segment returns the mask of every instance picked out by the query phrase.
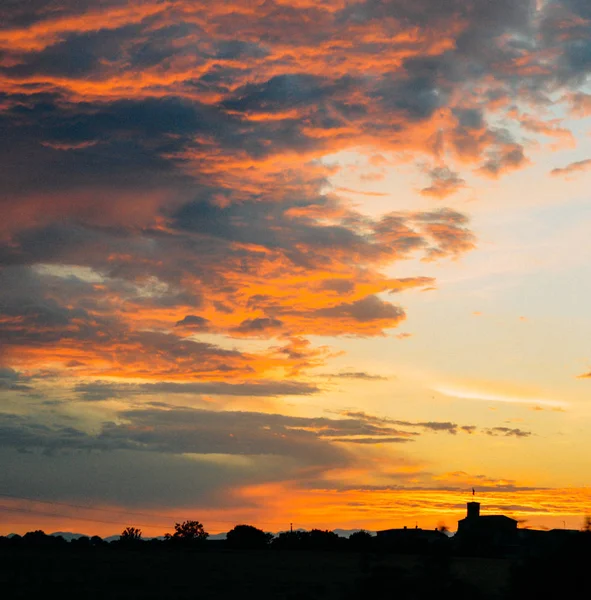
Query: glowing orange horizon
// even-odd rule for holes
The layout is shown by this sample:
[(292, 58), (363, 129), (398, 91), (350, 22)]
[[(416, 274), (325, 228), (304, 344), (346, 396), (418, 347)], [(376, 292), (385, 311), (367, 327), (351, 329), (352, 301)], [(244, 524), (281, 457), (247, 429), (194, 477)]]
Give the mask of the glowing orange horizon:
[(470, 491), (438, 490), (336, 490), (318, 489), (304, 490), (279, 484), (253, 486), (237, 491), (237, 497), (243, 499), (247, 505), (255, 501), (257, 507), (234, 509), (213, 509), (209, 507), (122, 508), (105, 505), (82, 509), (60, 504), (2, 499), (2, 504), (9, 507), (0, 535), (41, 529), (48, 533), (55, 531), (70, 531), (103, 536), (115, 534), (126, 526), (138, 526), (148, 538), (172, 531), (175, 522), (194, 518), (203, 523), (207, 531), (213, 534), (227, 531), (237, 524), (251, 524), (267, 531), (286, 531), (292, 522), (294, 528), (311, 529), (365, 529), (371, 531), (408, 526), (429, 529), (444, 525), (454, 532), (458, 520), (466, 516), (466, 503), (473, 500), (480, 502), (482, 514), (504, 514), (518, 520), (520, 528), (548, 529), (565, 527), (573, 529), (581, 528), (587, 515), (591, 515), (591, 488), (544, 489), (512, 491), (478, 491), (474, 498)]

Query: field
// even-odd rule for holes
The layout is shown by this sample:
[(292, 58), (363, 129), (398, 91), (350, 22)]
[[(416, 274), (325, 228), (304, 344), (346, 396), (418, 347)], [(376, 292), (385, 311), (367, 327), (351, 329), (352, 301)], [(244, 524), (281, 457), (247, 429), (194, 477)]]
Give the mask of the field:
[(399, 555), (371, 555), (349, 552), (246, 551), (139, 551), (120, 549), (100, 548), (77, 551), (68, 548), (55, 551), (19, 548), (10, 550), (4, 548), (0, 556), (0, 587), (6, 599), (56, 597), (131, 599), (135, 598), (226, 599), (243, 598), (289, 600), (344, 600), (360, 598), (423, 598), (440, 589), (454, 592), (455, 598), (500, 598), (504, 587), (508, 582), (511, 564), (506, 559), (472, 558), (452, 558), (444, 564), (432, 563), (422, 557)]

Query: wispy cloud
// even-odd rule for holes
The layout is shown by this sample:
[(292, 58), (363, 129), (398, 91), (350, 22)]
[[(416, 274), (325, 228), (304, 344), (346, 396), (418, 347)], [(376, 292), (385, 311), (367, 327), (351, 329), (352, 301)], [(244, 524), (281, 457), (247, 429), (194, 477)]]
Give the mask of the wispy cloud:
[(545, 406), (557, 408), (566, 408), (569, 406), (566, 402), (557, 400), (541, 398), (532, 396), (521, 396), (506, 394), (501, 394), (461, 388), (457, 387), (439, 386), (434, 386), (433, 390), (446, 396), (461, 399), (480, 401), (516, 404), (523, 404), (539, 406)]

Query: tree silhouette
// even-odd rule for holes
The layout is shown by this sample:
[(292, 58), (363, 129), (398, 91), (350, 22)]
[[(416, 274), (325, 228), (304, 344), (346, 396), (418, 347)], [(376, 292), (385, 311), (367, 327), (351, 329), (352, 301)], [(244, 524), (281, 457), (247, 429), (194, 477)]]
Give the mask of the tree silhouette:
[(43, 548), (52, 547), (54, 548), (58, 546), (66, 544), (65, 539), (61, 536), (53, 536), (45, 534), (45, 532), (41, 530), (36, 530), (31, 532), (27, 532), (22, 538), (22, 543), (26, 546)]
[(303, 531), (285, 531), (287, 532), (282, 532), (272, 540), (272, 546), (277, 549), (300, 550), (304, 548), (304, 540), (309, 536), (309, 532)]
[[(99, 536), (95, 535), (90, 538), (90, 542), (93, 547), (97, 547), (106, 545), (107, 543)], [(141, 530), (140, 532), (140, 538), (141, 536)]]
[(353, 533), (349, 536), (349, 546), (354, 549), (359, 550), (364, 550), (368, 549), (371, 545), (372, 541), (372, 535), (368, 532), (364, 530), (360, 530)]
[(326, 530), (312, 529), (309, 533), (307, 544), (310, 549), (319, 550), (331, 550), (338, 549), (345, 540), (332, 531)]
[(240, 549), (258, 549), (267, 547), (273, 538), (273, 535), (265, 532), (253, 526), (241, 524), (236, 526), (230, 531), (227, 534), (227, 546), (231, 548)]
[(139, 528), (131, 527), (126, 527), (120, 535), (119, 541), (129, 543), (133, 543), (141, 541), (142, 536), (142, 532)]
[(174, 523), (175, 533), (173, 534), (165, 533), (165, 539), (174, 542), (179, 542), (188, 545), (204, 542), (209, 535), (204, 529), (204, 527), (199, 521), (188, 520), (181, 523)]

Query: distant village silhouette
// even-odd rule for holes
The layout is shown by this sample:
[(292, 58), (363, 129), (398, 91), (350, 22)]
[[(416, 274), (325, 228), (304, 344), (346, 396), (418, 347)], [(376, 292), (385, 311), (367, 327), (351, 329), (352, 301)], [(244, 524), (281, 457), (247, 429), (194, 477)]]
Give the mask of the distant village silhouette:
[(588, 519), (586, 526), (580, 530), (561, 528), (539, 530), (528, 528), (518, 529), (518, 520), (501, 514), (481, 515), (481, 502), (473, 500), (467, 503), (467, 516), (459, 520), (456, 533), (450, 537), (442, 529), (425, 530), (418, 527), (410, 528), (392, 529), (377, 531), (377, 540), (382, 541), (382, 545), (398, 549), (407, 549), (419, 552), (428, 549), (429, 545), (449, 544), (451, 551), (460, 554), (476, 556), (495, 556), (499, 557), (524, 556), (540, 554), (551, 548), (562, 547), (582, 536), (591, 537), (591, 533)]
[(48, 535), (40, 530), (0, 537), (0, 592), (4, 598), (74, 597), (95, 598), (142, 598), (234, 600), (239, 597), (260, 600), (383, 600), (431, 600), (437, 597), (459, 600), (551, 600), (587, 596), (589, 566), (591, 562), (591, 521), (588, 516), (581, 530), (563, 529), (541, 530), (519, 529), (517, 520), (504, 515), (482, 515), (481, 504), (473, 499), (467, 503), (467, 515), (458, 521), (457, 532), (453, 535), (444, 527), (427, 530), (414, 526), (369, 532), (358, 529), (345, 538), (332, 531), (291, 529), (274, 535), (250, 525), (237, 525), (222, 539), (212, 539), (198, 520), (175, 523), (173, 532), (159, 538), (143, 539), (141, 530), (131, 525), (112, 541), (98, 536)]
[(341, 550), (388, 551), (408, 554), (439, 553), (443, 552), (455, 555), (497, 557), (519, 557), (539, 555), (556, 548), (564, 548), (581, 540), (591, 543), (591, 518), (587, 517), (582, 529), (546, 529), (518, 528), (518, 520), (501, 514), (481, 514), (481, 503), (475, 500), (472, 489), (473, 499), (467, 503), (467, 515), (458, 521), (457, 531), (453, 533), (444, 526), (428, 529), (407, 526), (376, 531), (375, 536), (363, 529), (350, 532), (348, 536), (341, 536), (334, 531), (315, 529), (309, 531), (302, 529), (284, 531), (274, 535), (250, 525), (239, 524), (223, 536), (217, 535), (210, 539), (202, 524), (197, 521), (187, 521), (175, 524), (175, 533), (153, 538), (143, 539), (141, 529), (129, 526), (119, 535), (104, 540), (98, 536), (89, 537), (77, 534), (57, 534), (46, 535), (42, 530), (31, 531), (22, 536), (15, 534), (0, 538), (0, 547), (14, 547), (19, 545), (48, 547), (68, 543), (80, 548), (104, 545), (108, 543), (125, 547), (166, 544), (186, 547), (244, 549), (260, 549)]

